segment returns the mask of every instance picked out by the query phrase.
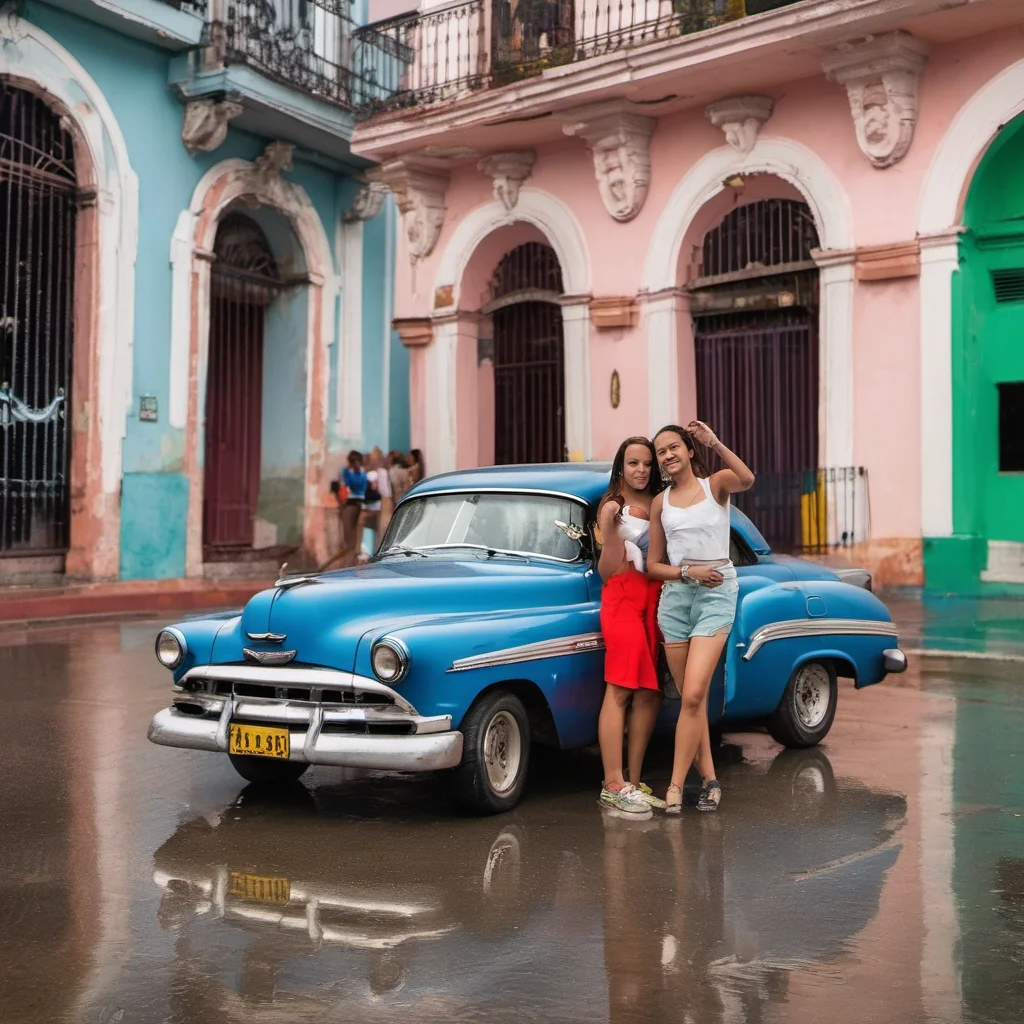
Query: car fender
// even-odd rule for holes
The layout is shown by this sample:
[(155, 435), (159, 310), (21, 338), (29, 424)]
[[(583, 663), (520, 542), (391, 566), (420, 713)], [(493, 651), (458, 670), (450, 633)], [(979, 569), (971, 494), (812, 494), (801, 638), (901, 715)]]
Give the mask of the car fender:
[(370, 653), (377, 642), (387, 637), (398, 641), (409, 651), (409, 669), (395, 689), (423, 715), (452, 715), (453, 728), (458, 728), (464, 715), (482, 692), (502, 683), (516, 690), (523, 682), (536, 687), (549, 709), (559, 744), (566, 748), (588, 744), (596, 738), (596, 720), (603, 694), (604, 645), (600, 635), (599, 606), (589, 603), (528, 613), (480, 614), (449, 621), (443, 630), (430, 622), (389, 629), (377, 627), (363, 633), (356, 655), (356, 674), (374, 677)]

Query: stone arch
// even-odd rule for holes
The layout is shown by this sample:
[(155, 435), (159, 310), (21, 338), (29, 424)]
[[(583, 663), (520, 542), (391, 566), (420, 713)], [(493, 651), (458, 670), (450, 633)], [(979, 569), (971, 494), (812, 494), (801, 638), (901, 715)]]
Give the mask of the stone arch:
[[(589, 295), (591, 276), (589, 255), (583, 230), (568, 206), (544, 190), (524, 187), (512, 212), (496, 199), (475, 208), (460, 221), (442, 254), (434, 279), (434, 301), (444, 298), (444, 305), (435, 305), (431, 346), (421, 354), (413, 353), (412, 374), (429, 381), (429, 392), (437, 398), (419, 410), (414, 405), (413, 414), (426, 445), (432, 472), (477, 465), (480, 457), (477, 396), (474, 387), (478, 332), (476, 312), (462, 309), (468, 268), (474, 259), (483, 256), (497, 264), (502, 245), (488, 247), (488, 240), (498, 237), (519, 241), (540, 237), (553, 247), (562, 270), (564, 293), (562, 308), (565, 379), (574, 383), (566, 389), (565, 438), (571, 460), (582, 461), (591, 457), (589, 346), (590, 342)], [(512, 228), (532, 226), (537, 234), (518, 236)]]
[(742, 156), (726, 145), (710, 152), (695, 164), (674, 190), (654, 232), (645, 263), (642, 282), (645, 293), (651, 428), (695, 411), (695, 392), (685, 383), (692, 380), (692, 351), (688, 356), (681, 328), (683, 298), (679, 293), (678, 267), (685, 239), (706, 206), (728, 187), (726, 180), (732, 176), (774, 176), (796, 189), (812, 211), (821, 242), (820, 291), (821, 450), (825, 465), (851, 465), (853, 460), (853, 303), (854, 271), (852, 206), (837, 176), (816, 153), (791, 140), (761, 136), (749, 155)]
[(921, 246), (920, 306), (921, 400), (921, 436), (930, 440), (921, 450), (921, 510), (923, 535), (934, 539), (953, 535), (953, 394), (952, 357), (953, 276), (959, 265), (960, 220), (969, 187), (980, 161), (1001, 129), (1024, 111), (1024, 59), (1003, 70), (982, 87), (960, 108), (937, 148), (924, 181), (918, 209), (917, 228)]
[(138, 183), (121, 129), (102, 91), (81, 64), (48, 33), (11, 13), (3, 19), (4, 46), (0, 47), (0, 75), (13, 85), (35, 93), (66, 118), (75, 140), (76, 173), (84, 194), (95, 193), (95, 201), (83, 207), (77, 221), (74, 328), (74, 377), (76, 384), (72, 398), (71, 535), (66, 564), (67, 576), (97, 579), (116, 578), (119, 572), (122, 448), (131, 397), (136, 255), (138, 236)]
[(181, 213), (171, 242), (172, 298), (169, 420), (172, 426), (185, 430), (185, 461), (189, 484), (189, 506), (186, 551), (186, 575), (203, 574), (202, 535), (203, 479), (200, 454), (204, 443), (202, 400), (205, 395), (210, 293), (210, 259), (218, 226), (225, 212), (237, 206), (276, 211), (290, 226), (299, 245), (308, 286), (306, 352), (306, 437), (303, 538), (305, 550), (318, 561), (325, 561), (327, 533), (319, 504), (326, 456), (329, 371), (328, 347), (334, 335), (334, 310), (338, 289), (338, 280), (326, 231), (304, 188), (280, 176), (290, 166), (291, 146), (272, 142), (255, 162), (229, 158), (211, 167), (197, 185), (188, 208)]

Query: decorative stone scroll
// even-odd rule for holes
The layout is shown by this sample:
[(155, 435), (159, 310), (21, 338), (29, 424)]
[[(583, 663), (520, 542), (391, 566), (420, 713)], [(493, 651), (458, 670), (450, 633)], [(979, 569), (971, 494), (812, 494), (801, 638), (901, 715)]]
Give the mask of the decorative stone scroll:
[(446, 172), (435, 170), (426, 170), (407, 160), (395, 159), (384, 164), (376, 172), (395, 196), (398, 207), (402, 214), (410, 254), (413, 260), (422, 260), (431, 253), (437, 241), (446, 216), (445, 197), (449, 177)]
[(271, 204), (285, 209), (292, 200), (290, 194), (291, 184), (281, 177), (281, 173), (292, 169), (292, 156), (294, 148), (292, 144), (277, 140), (268, 144), (261, 155), (255, 159), (245, 176), (246, 191), (242, 198), (246, 205), (251, 209), (258, 209), (268, 198)]
[(565, 116), (568, 122), (562, 128), (566, 135), (583, 137), (591, 150), (601, 198), (609, 214), (616, 220), (622, 222), (632, 220), (642, 209), (650, 183), (651, 171), (649, 143), (657, 122), (652, 118), (633, 113), (627, 103), (614, 102), (568, 111)]
[(706, 114), (713, 125), (723, 129), (727, 143), (739, 154), (745, 156), (751, 152), (756, 142), (760, 130), (770, 117), (773, 110), (773, 99), (762, 96), (739, 96), (721, 100), (711, 104), (706, 108)]
[(368, 181), (361, 188), (351, 206), (344, 215), (345, 222), (365, 221), (374, 219), (380, 214), (384, 200), (388, 192), (388, 186), (372, 171), (367, 174)]
[(517, 203), (521, 186), (530, 177), (536, 158), (535, 152), (530, 150), (497, 153), (486, 157), (478, 162), (478, 169), (493, 179), (493, 193), (496, 200), (501, 201), (507, 211), (511, 211)]
[(860, 148), (876, 168), (888, 168), (906, 156), (912, 142), (918, 115), (918, 87), (920, 75), (928, 60), (927, 45), (907, 33), (898, 31), (879, 37), (868, 37), (862, 41), (843, 45), (822, 64), (829, 79), (846, 88)]
[(200, 151), (207, 152), (215, 150), (224, 142), (230, 121), (244, 112), (241, 104), (227, 100), (219, 100), (202, 99), (189, 101), (185, 107), (181, 135), (183, 143), (191, 156)]

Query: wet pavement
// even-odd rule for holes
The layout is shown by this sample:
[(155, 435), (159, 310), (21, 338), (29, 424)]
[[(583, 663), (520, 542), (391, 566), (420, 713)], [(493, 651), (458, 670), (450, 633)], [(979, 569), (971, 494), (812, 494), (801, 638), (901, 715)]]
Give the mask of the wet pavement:
[[(0, 633), (3, 742), (0, 746), (0, 1020), (7, 1024), (191, 1024), (245, 1022), (694, 1022), (1018, 1022), (1024, 1013), (1024, 668), (998, 662), (921, 660), (905, 675), (860, 693), (843, 687), (835, 727), (821, 749), (784, 753), (764, 734), (729, 735), (719, 754), (725, 797), (720, 813), (636, 822), (608, 816), (595, 802), (600, 768), (595, 751), (535, 758), (527, 799), (511, 815), (469, 820), (452, 812), (440, 777), (386, 776), (313, 768), (288, 795), (262, 795), (237, 777), (224, 757), (152, 746), (144, 739), (148, 720), (167, 701), (169, 678), (151, 655), (155, 625), (134, 623)], [(667, 782), (668, 753), (662, 745), (652, 754), (655, 789)]]

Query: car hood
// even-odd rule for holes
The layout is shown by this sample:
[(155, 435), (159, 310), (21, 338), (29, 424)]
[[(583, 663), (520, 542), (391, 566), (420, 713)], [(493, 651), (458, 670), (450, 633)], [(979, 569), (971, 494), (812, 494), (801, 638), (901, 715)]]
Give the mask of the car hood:
[(214, 662), (242, 660), (242, 647), (259, 648), (262, 642), (251, 638), (266, 634), (284, 635), (283, 647), (296, 651), (295, 662), (330, 666), (351, 671), (357, 642), (370, 629), (386, 630), (485, 612), (503, 613), (546, 606), (566, 606), (586, 600), (585, 566), (506, 559), (472, 559), (420, 558), (414, 557), (391, 559), (315, 577), (306, 582), (259, 593), (246, 606), (235, 628), (220, 631), (213, 653)]

